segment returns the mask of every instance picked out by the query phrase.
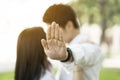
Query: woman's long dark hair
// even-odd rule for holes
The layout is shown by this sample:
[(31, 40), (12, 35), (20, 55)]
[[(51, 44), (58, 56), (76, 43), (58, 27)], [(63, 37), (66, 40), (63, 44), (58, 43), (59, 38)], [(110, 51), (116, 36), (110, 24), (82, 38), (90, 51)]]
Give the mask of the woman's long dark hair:
[(38, 27), (32, 27), (34, 28), (30, 28), (26, 29), (20, 33), (18, 40), (17, 47), (17, 58), (16, 62), (15, 75), (15, 80), (39, 80), (41, 76), (42, 74), (43, 76), (43, 72), (45, 75), (45, 70), (47, 69), (49, 70), (50, 63), (48, 62), (50, 61), (48, 61), (43, 48), (41, 43), (41, 39), (45, 39), (46, 37), (46, 35), (42, 28)]

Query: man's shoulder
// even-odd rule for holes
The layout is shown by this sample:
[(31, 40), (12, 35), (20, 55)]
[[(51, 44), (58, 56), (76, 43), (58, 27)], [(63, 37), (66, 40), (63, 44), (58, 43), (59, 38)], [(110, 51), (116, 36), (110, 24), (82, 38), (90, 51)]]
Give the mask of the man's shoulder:
[(94, 42), (89, 40), (84, 40), (86, 41), (80, 41), (79, 44), (89, 43), (92, 44), (97, 44), (95, 43)]

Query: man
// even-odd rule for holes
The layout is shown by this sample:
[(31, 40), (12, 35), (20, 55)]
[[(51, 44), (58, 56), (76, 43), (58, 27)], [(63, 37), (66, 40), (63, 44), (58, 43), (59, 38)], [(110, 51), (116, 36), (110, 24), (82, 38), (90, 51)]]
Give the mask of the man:
[[(50, 27), (48, 27), (47, 36), (47, 40), (42, 39), (41, 41), (45, 51), (46, 55), (52, 59), (61, 61), (61, 62), (66, 69), (73, 75), (72, 73), (73, 71), (74, 64), (77, 65), (78, 65), (83, 69), (84, 75), (83, 73), (84, 80), (98, 80), (99, 76), (100, 69), (102, 60), (102, 56), (101, 51), (98, 45), (95, 44), (89, 41), (88, 41), (87, 37), (84, 36), (80, 34), (79, 27), (78, 23), (76, 19), (76, 15), (72, 8), (70, 6), (61, 4), (57, 4), (59, 5), (53, 5), (48, 8), (45, 13), (43, 17), (43, 21)], [(72, 75), (71, 77), (70, 75), (68, 80), (72, 80)], [(65, 42), (66, 43), (68, 44), (66, 48)], [(63, 78), (59, 79), (62, 80), (66, 80)], [(63, 71), (63, 75), (65, 72), (66, 71)], [(61, 75), (62, 77), (62, 74)]]

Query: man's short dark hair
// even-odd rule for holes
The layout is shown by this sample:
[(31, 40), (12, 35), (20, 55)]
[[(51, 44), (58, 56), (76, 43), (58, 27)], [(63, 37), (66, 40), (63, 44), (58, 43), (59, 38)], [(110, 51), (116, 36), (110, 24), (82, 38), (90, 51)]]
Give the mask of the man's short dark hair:
[(63, 29), (68, 21), (72, 21), (75, 28), (79, 28), (79, 27), (78, 23), (76, 19), (76, 15), (74, 11), (70, 6), (61, 4), (55, 4), (51, 6), (46, 10), (46, 11), (43, 17), (43, 21), (46, 23), (49, 23), (50, 24), (54, 21), (59, 24)]

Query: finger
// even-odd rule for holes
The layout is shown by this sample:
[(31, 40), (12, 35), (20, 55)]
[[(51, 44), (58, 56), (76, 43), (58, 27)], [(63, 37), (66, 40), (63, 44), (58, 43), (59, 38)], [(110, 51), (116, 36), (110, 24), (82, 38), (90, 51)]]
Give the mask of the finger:
[(58, 43), (58, 47), (62, 47), (62, 45), (61, 41), (56, 42)]
[(47, 50), (48, 48), (47, 41), (44, 39), (42, 39), (41, 42), (44, 49)]
[(56, 24), (55, 29), (55, 39), (58, 40), (59, 40), (59, 26), (60, 25)]
[(52, 49), (53, 45), (53, 39), (51, 39), (47, 41), (49, 50)]
[(62, 41), (63, 41), (63, 32), (61, 28), (59, 28), (59, 40)]
[(52, 22), (51, 27), (51, 39), (54, 39), (55, 37), (55, 29), (56, 23), (54, 22)]
[(47, 40), (51, 39), (51, 26), (48, 27), (46, 38), (47, 36)]

